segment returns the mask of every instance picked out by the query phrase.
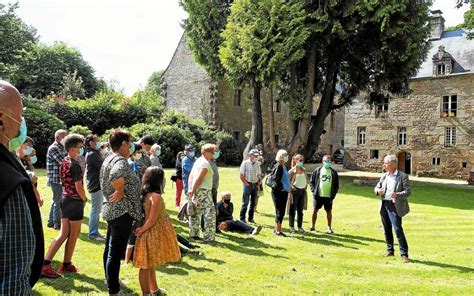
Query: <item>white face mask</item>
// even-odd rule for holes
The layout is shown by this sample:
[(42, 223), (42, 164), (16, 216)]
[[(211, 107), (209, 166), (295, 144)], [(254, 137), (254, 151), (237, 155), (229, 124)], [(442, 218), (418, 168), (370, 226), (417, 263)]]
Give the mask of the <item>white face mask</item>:
[(137, 153), (133, 158), (135, 159), (133, 160), (140, 160), (142, 158), (142, 154), (141, 153)]
[(65, 138), (63, 138), (60, 140), (60, 143), (63, 147), (65, 144)]

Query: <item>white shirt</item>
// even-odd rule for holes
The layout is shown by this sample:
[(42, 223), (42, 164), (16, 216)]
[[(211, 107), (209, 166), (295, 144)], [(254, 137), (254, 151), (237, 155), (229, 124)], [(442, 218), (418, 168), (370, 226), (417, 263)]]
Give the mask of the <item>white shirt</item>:
[(398, 170), (395, 170), (393, 174), (387, 173), (386, 177), (384, 180), (383, 188), (385, 188), (385, 191), (384, 200), (392, 200), (391, 194), (395, 191), (396, 181), (396, 177), (398, 173)]
[(296, 174), (295, 176), (295, 180), (293, 184), (296, 188), (301, 189), (305, 189), (307, 184), (306, 179), (306, 177), (304, 173), (300, 174)]
[(249, 159), (243, 161), (240, 167), (240, 174), (243, 175), (247, 182), (252, 183), (256, 183), (259, 181), (259, 177), (261, 173), (260, 164), (256, 162), (253, 162)]

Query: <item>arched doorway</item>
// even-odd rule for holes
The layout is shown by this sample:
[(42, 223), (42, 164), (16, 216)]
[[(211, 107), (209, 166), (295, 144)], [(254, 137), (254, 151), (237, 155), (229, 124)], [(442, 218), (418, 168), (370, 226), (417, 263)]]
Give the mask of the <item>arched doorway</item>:
[(397, 157), (399, 161), (398, 169), (401, 171), (406, 173), (407, 174), (411, 174), (411, 163), (412, 165), (411, 155), (410, 153), (405, 151), (400, 151), (402, 152), (397, 153)]

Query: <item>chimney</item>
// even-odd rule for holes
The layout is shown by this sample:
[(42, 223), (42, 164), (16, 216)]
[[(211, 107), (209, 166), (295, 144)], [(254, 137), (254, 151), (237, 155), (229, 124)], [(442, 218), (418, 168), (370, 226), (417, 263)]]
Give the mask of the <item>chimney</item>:
[(444, 26), (445, 20), (442, 15), (442, 11), (440, 10), (433, 10), (435, 11), (430, 11), (431, 13), (429, 23), (430, 21), (431, 33), (429, 40), (437, 40), (441, 39), (441, 36), (444, 30)]

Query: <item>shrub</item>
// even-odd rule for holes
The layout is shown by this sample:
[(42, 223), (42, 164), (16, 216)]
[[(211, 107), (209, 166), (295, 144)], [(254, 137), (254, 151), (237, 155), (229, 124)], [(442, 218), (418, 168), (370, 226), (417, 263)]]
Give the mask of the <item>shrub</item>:
[(65, 123), (55, 116), (48, 113), (33, 106), (28, 106), (24, 114), (25, 119), (27, 123), (28, 129), (28, 134), (35, 142), (34, 149), (35, 147), (38, 160), (37, 164), (34, 166), (42, 167), (46, 164), (46, 154), (48, 147), (54, 140), (54, 134), (56, 130), (66, 128)]
[(76, 125), (69, 128), (69, 133), (79, 134), (85, 137), (93, 132), (87, 127), (79, 125)]
[(189, 143), (197, 145), (192, 133), (189, 130), (170, 125), (157, 125), (156, 123), (146, 124), (140, 123), (134, 125), (128, 129), (137, 140), (144, 135), (151, 135), (156, 142), (161, 146), (161, 151), (160, 162), (165, 167), (173, 167), (175, 163), (176, 154), (184, 149), (184, 146)]

